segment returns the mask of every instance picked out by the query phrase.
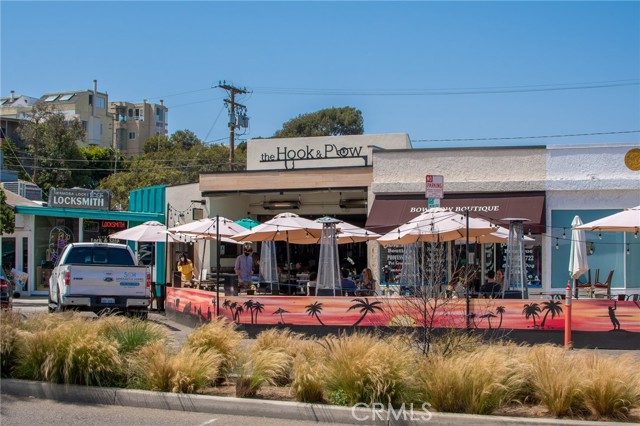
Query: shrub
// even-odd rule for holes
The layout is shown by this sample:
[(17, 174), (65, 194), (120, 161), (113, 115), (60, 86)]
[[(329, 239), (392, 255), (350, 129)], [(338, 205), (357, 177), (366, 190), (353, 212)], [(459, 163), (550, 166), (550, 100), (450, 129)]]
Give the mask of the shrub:
[(323, 393), (323, 381), (325, 374), (325, 367), (326, 359), (325, 354), (317, 341), (313, 340), (307, 340), (298, 346), (298, 352), (295, 357), (293, 363), (293, 379), (291, 387), (297, 401), (310, 403), (317, 402), (323, 402), (324, 398)]
[(236, 330), (236, 323), (228, 322), (223, 316), (195, 329), (188, 335), (185, 346), (193, 350), (201, 352), (213, 349), (221, 356), (221, 361), (219, 373), (221, 377), (228, 377), (229, 373), (233, 370), (238, 360), (239, 355), (242, 348), (243, 341), (246, 337), (246, 333)]
[(219, 367), (223, 358), (214, 350), (200, 351), (185, 346), (176, 354), (171, 353), (161, 341), (153, 341), (134, 354), (131, 362), (132, 378), (132, 385), (138, 388), (155, 391), (181, 393), (194, 392), (205, 387), (212, 385), (219, 374)]
[(380, 403), (396, 405), (411, 399), (412, 385), (411, 380), (414, 370), (414, 361), (418, 356), (397, 338), (392, 338), (385, 341), (368, 334), (352, 334), (352, 335), (324, 339), (323, 344), (326, 348), (325, 393), (329, 401), (339, 403), (343, 405), (353, 405), (360, 402), (371, 404)]
[(438, 355), (423, 360), (417, 374), (418, 385), (417, 396), (419, 400), (430, 403), (435, 410), (449, 412), (462, 412), (470, 414), (491, 414), (499, 407), (511, 401), (517, 390), (519, 377), (515, 374), (515, 363), (510, 361), (506, 351), (502, 348), (489, 346), (468, 354), (461, 353), (457, 355), (449, 357)]
[(298, 351), (302, 344), (303, 339), (303, 335), (291, 332), (289, 329), (279, 329), (273, 328), (265, 331), (258, 334), (254, 343), (249, 349), (249, 354), (254, 355), (264, 350), (279, 351), (285, 353), (289, 358), (289, 363), (283, 374), (274, 378), (275, 385), (280, 386), (288, 385), (291, 381), (291, 372), (293, 369), (293, 361)]
[(242, 364), (236, 382), (236, 397), (254, 397), (262, 386), (266, 384), (275, 385), (275, 379), (286, 374), (291, 362), (291, 357), (282, 351), (274, 349), (265, 349), (250, 355), (248, 360)]
[(606, 357), (593, 353), (585, 356), (583, 366), (585, 370), (580, 385), (583, 401), (586, 408), (592, 416), (622, 419), (626, 419), (631, 409), (640, 404), (640, 373), (637, 367), (637, 359), (629, 354), (617, 357)]
[(584, 374), (584, 367), (579, 355), (569, 356), (564, 349), (548, 345), (534, 346), (523, 359), (522, 378), (531, 388), (534, 400), (540, 401), (554, 416), (573, 415), (578, 415), (583, 412), (585, 408), (582, 402), (580, 383)]
[(138, 319), (132, 319), (121, 316), (109, 315), (101, 318), (98, 322), (98, 327), (99, 333), (109, 339), (116, 340), (121, 354), (128, 354), (138, 349), (151, 342), (156, 340), (165, 341), (168, 339), (168, 334), (162, 327), (156, 324)]
[(63, 367), (63, 371), (64, 383), (68, 384), (105, 386), (121, 384), (122, 372), (122, 362), (118, 352), (118, 346), (117, 342), (100, 338), (97, 333), (87, 333), (80, 336), (68, 346), (68, 352)]
[(21, 316), (10, 311), (0, 311), (0, 374), (2, 377), (6, 377), (10, 375), (17, 361), (18, 346), (20, 343), (20, 327), (22, 323), (22, 318)]

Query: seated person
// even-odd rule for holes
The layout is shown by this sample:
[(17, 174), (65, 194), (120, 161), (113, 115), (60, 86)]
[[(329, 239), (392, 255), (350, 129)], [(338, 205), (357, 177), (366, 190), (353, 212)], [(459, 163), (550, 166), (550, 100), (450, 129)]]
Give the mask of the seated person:
[(341, 288), (342, 288), (343, 295), (348, 295), (353, 296), (358, 289), (354, 281), (349, 278), (349, 270), (343, 267), (342, 272)]
[(495, 275), (494, 271), (487, 271), (487, 278), (486, 282), (482, 285), (480, 289), (480, 293), (483, 293), (484, 297), (494, 297), (500, 292), (501, 286), (495, 280)]
[(311, 272), (309, 276), (309, 280), (307, 283), (307, 295), (314, 295), (316, 294), (317, 274), (316, 272)]
[(375, 295), (375, 281), (373, 277), (372, 272), (370, 268), (364, 268), (362, 272), (362, 280), (360, 284), (360, 290), (356, 291), (356, 295), (361, 296)]

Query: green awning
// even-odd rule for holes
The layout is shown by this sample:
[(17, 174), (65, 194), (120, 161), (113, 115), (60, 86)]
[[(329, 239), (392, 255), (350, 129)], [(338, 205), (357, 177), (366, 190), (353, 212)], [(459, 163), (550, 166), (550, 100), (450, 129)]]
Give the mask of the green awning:
[(152, 220), (164, 223), (165, 219), (165, 215), (161, 213), (146, 213), (136, 212), (114, 211), (68, 208), (52, 207), (30, 206), (15, 206), (15, 213), (20, 214), (40, 216), (47, 216), (73, 218), (78, 218), (110, 220), (118, 220), (136, 222), (144, 222)]

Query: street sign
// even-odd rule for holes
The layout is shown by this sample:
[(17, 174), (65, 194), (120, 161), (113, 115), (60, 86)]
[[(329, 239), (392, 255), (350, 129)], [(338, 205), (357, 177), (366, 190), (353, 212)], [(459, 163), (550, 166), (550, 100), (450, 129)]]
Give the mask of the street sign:
[(444, 193), (443, 189), (444, 185), (444, 179), (442, 175), (426, 175), (426, 185), (425, 198), (435, 198), (440, 199), (444, 198)]
[(436, 198), (428, 198), (428, 208), (433, 208), (440, 207), (440, 199)]

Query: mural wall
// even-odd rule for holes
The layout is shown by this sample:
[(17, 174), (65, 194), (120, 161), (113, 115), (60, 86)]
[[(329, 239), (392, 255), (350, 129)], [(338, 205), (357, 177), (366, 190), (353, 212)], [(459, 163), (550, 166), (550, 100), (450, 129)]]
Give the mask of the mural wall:
[[(419, 326), (425, 324), (435, 327), (466, 327), (466, 301), (462, 299), (425, 299), (405, 297), (310, 297), (300, 296), (257, 296), (227, 297), (221, 294), (219, 303), (220, 315), (241, 324), (344, 326)], [(516, 299), (471, 299), (469, 321), (470, 327), (484, 329), (563, 330), (566, 308), (563, 300), (539, 299), (520, 300)], [(640, 302), (604, 300), (583, 300), (573, 300), (572, 309), (572, 329), (576, 331), (610, 331), (616, 329), (632, 332), (640, 332)], [(166, 310), (194, 316), (205, 321), (216, 317), (216, 293), (194, 289), (168, 288), (165, 304)]]

